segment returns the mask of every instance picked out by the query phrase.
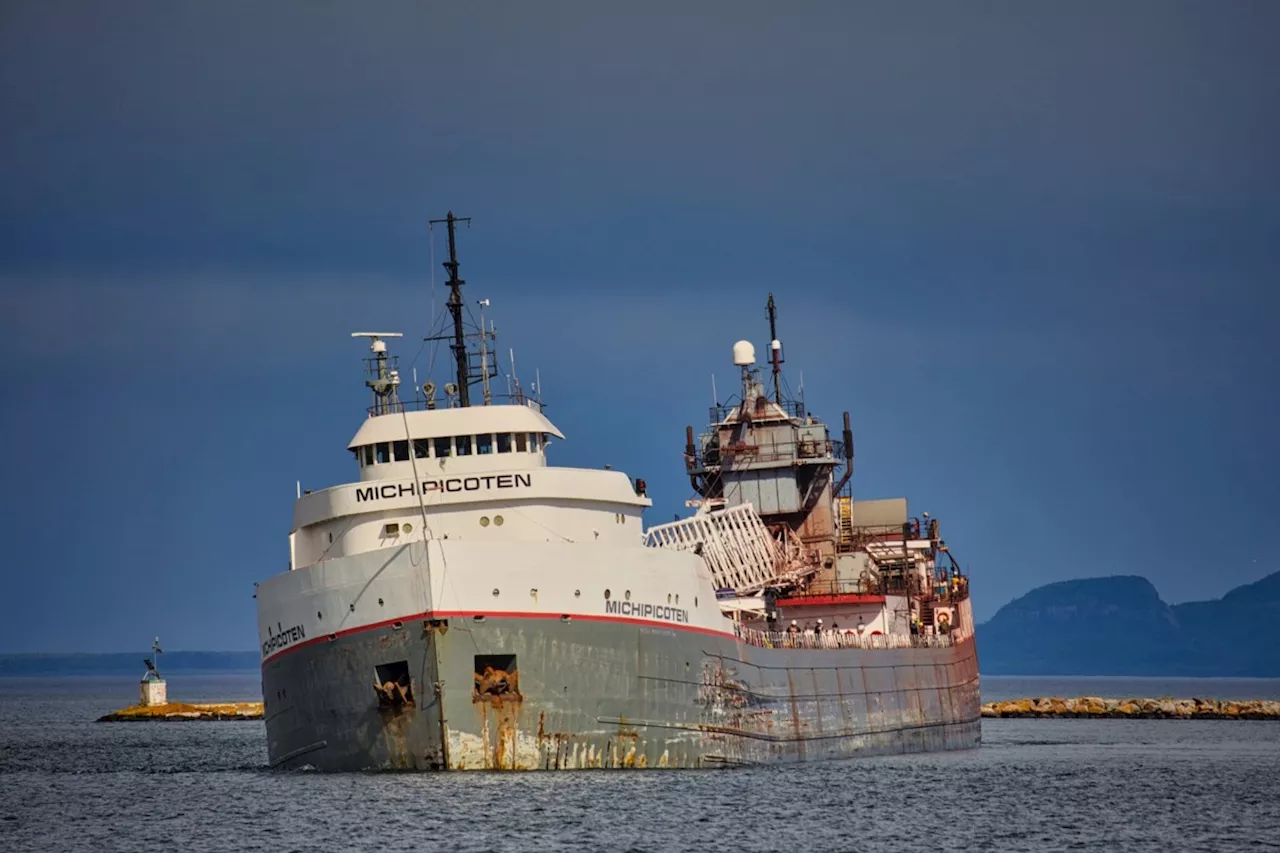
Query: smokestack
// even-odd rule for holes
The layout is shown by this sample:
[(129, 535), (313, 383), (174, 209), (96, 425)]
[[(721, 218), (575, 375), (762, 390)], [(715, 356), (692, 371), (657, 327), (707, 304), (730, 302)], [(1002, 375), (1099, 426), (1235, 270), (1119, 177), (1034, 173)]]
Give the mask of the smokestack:
[(701, 495), (705, 494), (703, 487), (699, 481), (699, 477), (693, 470), (697, 465), (698, 461), (697, 448), (694, 441), (694, 434), (692, 426), (686, 426), (686, 447), (685, 451), (686, 459), (686, 467), (689, 472), (690, 483), (695, 492)]

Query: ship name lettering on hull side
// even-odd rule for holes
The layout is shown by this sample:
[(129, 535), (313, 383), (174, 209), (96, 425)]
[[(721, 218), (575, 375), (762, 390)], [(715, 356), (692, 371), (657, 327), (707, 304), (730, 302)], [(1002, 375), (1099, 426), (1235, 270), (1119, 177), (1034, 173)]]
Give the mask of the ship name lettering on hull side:
[(265, 658), (274, 652), (307, 638), (302, 625), (296, 625), (286, 629), (274, 631), (268, 625), (268, 630), (271, 635), (267, 641), (262, 644), (262, 657)]
[(682, 623), (689, 623), (688, 611), (680, 608), (636, 602), (611, 600), (606, 602), (606, 614), (617, 615)]
[[(481, 490), (530, 487), (532, 476), (528, 474), (504, 474), (496, 475), (474, 476), (421, 481), (420, 488), (422, 494), (438, 491), (447, 492), (465, 492)], [(415, 495), (419, 493), (418, 485), (413, 483), (374, 485), (356, 488), (356, 502), (363, 502), (397, 498), (406, 495)]]

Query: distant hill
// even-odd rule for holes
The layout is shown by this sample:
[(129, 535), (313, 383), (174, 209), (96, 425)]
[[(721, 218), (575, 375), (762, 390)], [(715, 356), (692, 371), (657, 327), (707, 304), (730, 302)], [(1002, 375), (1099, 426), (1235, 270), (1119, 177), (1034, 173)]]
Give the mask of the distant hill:
[[(151, 655), (148, 650), (134, 653), (76, 654), (0, 654), (0, 676), (83, 675), (110, 675), (134, 673), (140, 677), (147, 671), (143, 660)], [(172, 672), (221, 672), (255, 670), (259, 669), (259, 656), (257, 652), (208, 652), (177, 651), (160, 655), (160, 668), (163, 675)]]
[(991, 620), (978, 626), (980, 669), (988, 674), (1280, 677), (1280, 655), (1275, 652), (1274, 634), (1280, 622), (1280, 575), (1280, 571), (1254, 583), (1234, 589), (1221, 599), (1168, 606), (1146, 579), (1134, 576), (1117, 576), (1069, 581), (1042, 586), (1002, 607)]

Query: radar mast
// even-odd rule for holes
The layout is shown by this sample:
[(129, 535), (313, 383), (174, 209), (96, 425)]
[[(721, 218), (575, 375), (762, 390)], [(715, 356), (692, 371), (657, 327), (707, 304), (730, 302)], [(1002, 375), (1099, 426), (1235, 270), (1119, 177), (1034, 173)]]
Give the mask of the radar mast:
[(782, 358), (781, 349), (781, 342), (777, 339), (776, 324), (776, 308), (773, 295), (770, 291), (768, 298), (767, 311), (770, 327), (770, 356), (772, 371), (772, 378), (774, 389), (774, 399), (776, 404), (781, 407), (783, 403), (780, 380)]
[(456, 381), (459, 405), (463, 407), (469, 406), (469, 380), (468, 357), (463, 326), (463, 303), (460, 290), (465, 281), (457, 277), (459, 263), (457, 258), (455, 228), (456, 222), (470, 222), (470, 217), (455, 217), (451, 209), (444, 220), (431, 220), (430, 224), (446, 223), (447, 227), (449, 258), (443, 265), (449, 273), (450, 296), (447, 304), (452, 317), (454, 330), (450, 347), (454, 354), (456, 363)]

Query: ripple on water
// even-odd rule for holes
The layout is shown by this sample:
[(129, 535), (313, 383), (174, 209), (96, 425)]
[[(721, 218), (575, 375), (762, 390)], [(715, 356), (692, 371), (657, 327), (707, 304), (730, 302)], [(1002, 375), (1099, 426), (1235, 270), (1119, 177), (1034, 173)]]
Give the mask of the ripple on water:
[(1266, 847), (1280, 837), (1280, 811), (1274, 807), (1280, 752), (1280, 724), (1268, 722), (1079, 720), (985, 720), (983, 748), (974, 751), (731, 771), (546, 774), (325, 774), (266, 770), (262, 723), (97, 724), (89, 721), (120, 702), (111, 696), (65, 690), (49, 695), (38, 686), (0, 684), (0, 850), (134, 850), (180, 842), (185, 850), (377, 850), (439, 847), (452, 853), (491, 850), (559, 851), (725, 849), (740, 851), (930, 851), (964, 849), (1047, 851), (1083, 849), (1217, 851)]

